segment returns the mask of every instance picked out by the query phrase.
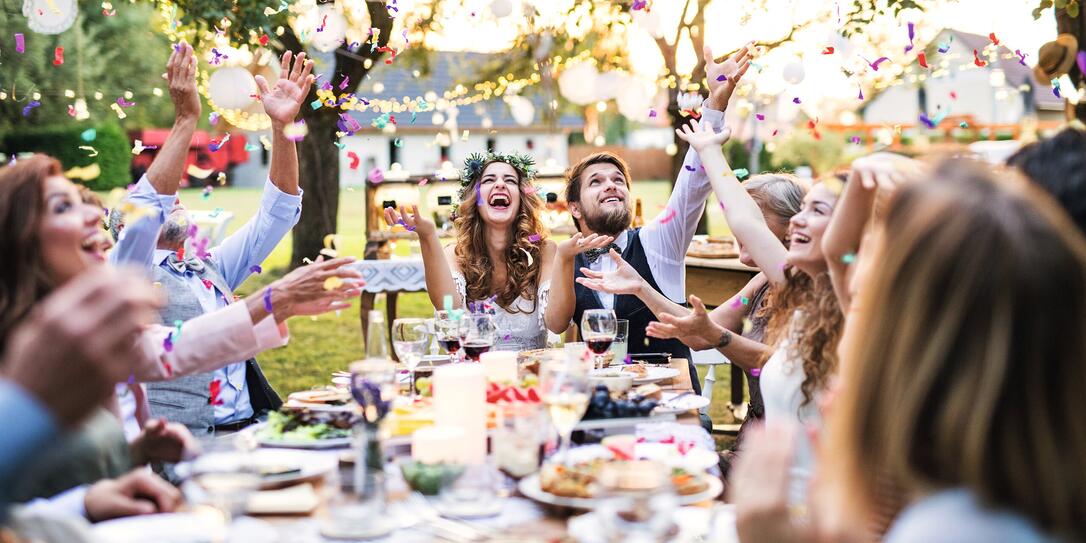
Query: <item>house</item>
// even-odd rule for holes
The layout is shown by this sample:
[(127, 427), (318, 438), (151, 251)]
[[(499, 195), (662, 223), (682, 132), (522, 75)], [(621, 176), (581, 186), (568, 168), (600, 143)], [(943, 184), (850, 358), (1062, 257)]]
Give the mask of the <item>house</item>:
[[(954, 116), (971, 116), (977, 124), (1016, 124), (1028, 118), (1042, 121), (1063, 119), (1064, 101), (1054, 95), (1049, 86), (1040, 84), (1033, 78), (1030, 62), (1021, 61), (1015, 52), (1002, 45), (996, 46), (987, 37), (944, 28), (925, 51), (930, 69), (922, 68), (916, 60), (907, 68), (900, 84), (887, 88), (868, 100), (862, 111), (863, 121), (868, 124), (905, 125), (919, 124), (921, 113), (932, 119), (938, 119), (943, 110)], [(975, 49), (984, 67), (978, 66), (974, 54)]]
[[(431, 175), (445, 167), (459, 168), (468, 155), (492, 149), (498, 152), (521, 152), (534, 156), (542, 171), (560, 172), (567, 167), (570, 134), (583, 130), (584, 120), (580, 115), (560, 114), (551, 123), (544, 119), (543, 112), (557, 95), (548, 96), (540, 84), (525, 86), (520, 95), (486, 96), (468, 87), (496, 56), (490, 54), (459, 52), (433, 52), (429, 58), (429, 74), (404, 62), (377, 66), (357, 88), (355, 93), (372, 104), (364, 111), (351, 111), (349, 115), (363, 127), (355, 135), (341, 138), (340, 163), (340, 186), (363, 185), (367, 174), (375, 168), (386, 172), (386, 179)], [(250, 178), (262, 183), (268, 167), (255, 152), (249, 163), (239, 167), (234, 177), (240, 185)], [(427, 110), (413, 114), (403, 103), (428, 103)], [(384, 128), (378, 128), (374, 122), (384, 115), (396, 117), (395, 125), (384, 118)], [(260, 133), (248, 134), (250, 141), (257, 141)]]

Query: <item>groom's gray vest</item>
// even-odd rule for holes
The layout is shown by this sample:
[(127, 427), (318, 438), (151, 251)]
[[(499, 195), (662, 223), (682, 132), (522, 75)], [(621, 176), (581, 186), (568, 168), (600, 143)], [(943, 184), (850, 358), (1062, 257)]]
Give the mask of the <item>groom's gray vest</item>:
[[(213, 379), (212, 372), (182, 377), (168, 381), (146, 384), (151, 417), (165, 417), (168, 421), (183, 423), (195, 435), (209, 433), (214, 427), (214, 407), (209, 404), (210, 384)], [(186, 321), (204, 314), (198, 299), (191, 289), (191, 284), (159, 265), (154, 268), (154, 281), (159, 282), (169, 298), (167, 304), (160, 312), (164, 324), (171, 327), (177, 320)], [(282, 405), (282, 401), (267, 381), (255, 359), (248, 359), (246, 363), (246, 389), (255, 416), (267, 410), (276, 410)], [(204, 259), (204, 271), (196, 274), (200, 279), (209, 281), (228, 298), (232, 297), (232, 292), (227, 283), (209, 259)]]

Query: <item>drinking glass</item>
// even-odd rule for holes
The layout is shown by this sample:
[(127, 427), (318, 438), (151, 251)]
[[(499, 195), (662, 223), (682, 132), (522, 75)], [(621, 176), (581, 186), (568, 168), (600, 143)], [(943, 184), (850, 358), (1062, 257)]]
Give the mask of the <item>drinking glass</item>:
[(194, 501), (211, 506), (222, 513), (225, 527), (229, 528), (232, 520), (245, 512), (248, 499), (260, 486), (261, 479), (258, 467), (251, 457), (251, 445), (244, 440), (245, 434), (237, 433), (224, 436), (208, 436), (201, 440), (201, 455), (192, 462), (190, 474), (192, 480), (201, 493)]
[(594, 366), (598, 368), (603, 360), (602, 354), (608, 351), (617, 334), (617, 319), (613, 310), (602, 309), (586, 310), (582, 316), (581, 327), (581, 335), (590, 350), (596, 355)]
[(621, 541), (634, 543), (667, 541), (669, 533), (674, 523), (674, 513), (678, 506), (678, 500), (670, 481), (670, 471), (665, 465), (650, 461), (626, 461), (610, 463), (603, 467), (598, 476), (598, 483), (600, 488), (596, 512), (608, 541)]
[(393, 345), (399, 359), (408, 369), (410, 373), (410, 398), (413, 402), (416, 396), (415, 381), (415, 370), (429, 343), (430, 337), (425, 319), (417, 318), (402, 318), (394, 320), (393, 327)]
[(540, 369), (540, 389), (543, 403), (546, 407), (552, 423), (558, 432), (561, 440), (559, 453), (564, 463), (568, 464), (568, 451), (570, 439), (573, 429), (581, 419), (587, 407), (589, 397), (588, 373), (582, 363), (566, 360), (551, 360), (544, 362)]
[(612, 364), (623, 364), (628, 354), (629, 321), (625, 319), (617, 319), (616, 337), (610, 348), (613, 357)]
[(487, 352), (493, 347), (498, 331), (492, 315), (486, 314), (473, 314), (465, 318), (468, 318), (467, 330), (462, 345), (465, 355), (473, 361), (478, 362), (482, 353)]
[(461, 342), (466, 334), (468, 321), (467, 316), (463, 310), (439, 310), (435, 312), (435, 332), (439, 343), (443, 349), (453, 357), (458, 357), (461, 350)]

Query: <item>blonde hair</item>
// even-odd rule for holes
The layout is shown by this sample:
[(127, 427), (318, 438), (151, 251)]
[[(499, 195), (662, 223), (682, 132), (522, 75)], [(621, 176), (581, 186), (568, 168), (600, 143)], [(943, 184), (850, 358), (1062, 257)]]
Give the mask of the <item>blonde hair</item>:
[(1086, 242), (1047, 196), (1006, 172), (998, 177), (975, 162), (956, 160), (939, 163), (931, 180), (906, 186), (892, 198), (874, 257), (878, 262), (856, 300), (863, 319), (853, 323), (843, 345), (842, 390), (831, 413), (822, 458), (827, 484), (823, 498), (828, 510), (865, 519), (881, 485), (888, 483), (913, 497), (941, 489), (965, 487), (987, 506), (1014, 510), (1051, 534), (1077, 540), (1086, 538), (1086, 366)]

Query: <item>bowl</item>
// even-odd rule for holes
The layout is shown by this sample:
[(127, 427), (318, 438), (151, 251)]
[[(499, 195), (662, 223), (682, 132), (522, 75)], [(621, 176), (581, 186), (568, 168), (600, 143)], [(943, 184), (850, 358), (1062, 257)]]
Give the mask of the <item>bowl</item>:
[(588, 379), (590, 387), (594, 389), (597, 385), (605, 385), (612, 394), (624, 394), (632, 387), (635, 376), (632, 373), (624, 372), (617, 368), (605, 368), (591, 371)]
[(463, 465), (446, 463), (428, 464), (411, 460), (404, 460), (399, 465), (404, 479), (410, 488), (428, 496), (438, 495), (442, 489), (452, 483), (464, 473), (465, 469)]

